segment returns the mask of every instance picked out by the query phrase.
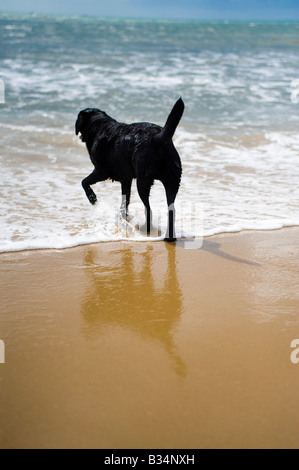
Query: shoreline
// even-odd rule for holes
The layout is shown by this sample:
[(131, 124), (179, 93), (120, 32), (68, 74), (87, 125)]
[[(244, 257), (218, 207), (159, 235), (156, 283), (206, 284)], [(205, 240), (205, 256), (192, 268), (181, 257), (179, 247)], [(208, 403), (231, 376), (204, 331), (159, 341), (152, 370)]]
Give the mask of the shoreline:
[(123, 241), (91, 244), (70, 248), (1, 253), (0, 278), (1, 293), (0, 339), (5, 343), (5, 364), (0, 364), (0, 448), (91, 448), (114, 449), (271, 448), (297, 448), (299, 436), (298, 406), (299, 364), (291, 362), (291, 342), (299, 336), (299, 318), (298, 226), (276, 230), (246, 231), (205, 237), (201, 249), (183, 249), (180, 242), (173, 244), (151, 242), (135, 243)]
[[(0, 255), (36, 252), (61, 251), (73, 249), (100, 244), (121, 243), (157, 243), (161, 242), (165, 243), (163, 238), (159, 239), (134, 239), (128, 237), (127, 239), (111, 240), (107, 240), (91, 242), (84, 242), (80, 244), (58, 248), (52, 247), (40, 248), (18, 249), (14, 249), (6, 251), (0, 251)], [(215, 237), (222, 236), (228, 236), (237, 234), (261, 232), (263, 233), (272, 232), (282, 231), (291, 229), (299, 229), (299, 224), (297, 225), (288, 225), (276, 228), (264, 229), (244, 229), (233, 231), (225, 231), (209, 235), (205, 235), (199, 238), (194, 238), (197, 240), (203, 240)], [(177, 239), (177, 241), (173, 244), (195, 240), (192, 238), (182, 237)]]

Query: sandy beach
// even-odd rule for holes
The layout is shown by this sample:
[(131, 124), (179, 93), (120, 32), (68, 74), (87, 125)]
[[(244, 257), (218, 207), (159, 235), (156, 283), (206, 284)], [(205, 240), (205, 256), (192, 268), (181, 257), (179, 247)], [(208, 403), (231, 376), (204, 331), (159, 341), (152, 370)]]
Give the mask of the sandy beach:
[[(298, 174), (299, 136), (298, 26), (299, 8), (292, 2), (260, 2), (256, 9), (243, 2), (205, 1), (167, 2), (134, 1), (90, 2), (29, 2), (3, 0), (0, 9), (0, 117), (1, 139), (0, 162), (0, 449), (97, 448), (112, 451), (120, 449), (299, 448), (299, 197)], [(175, 203), (177, 243), (167, 245), (163, 240), (167, 230), (167, 204), (163, 182), (172, 180), (180, 166), (175, 153), (173, 170), (166, 170), (170, 148), (169, 113), (180, 97), (186, 106), (172, 138), (184, 169)], [(149, 132), (125, 133), (121, 144), (115, 133), (126, 128), (112, 123), (150, 123), (164, 127), (168, 139), (163, 151)], [(154, 177), (149, 167), (158, 167), (150, 196), (154, 228), (150, 239), (143, 230), (145, 208), (139, 193), (142, 177), (149, 183)], [(93, 107), (112, 118), (111, 126), (76, 126), (79, 112)], [(120, 218), (122, 187), (135, 175), (127, 222)], [(81, 183), (93, 170), (96, 162), (98, 184), (91, 184), (99, 202), (93, 206), (86, 197)], [(108, 134), (98, 146), (89, 144), (89, 135), (104, 136), (104, 127)], [(192, 241), (185, 238), (204, 236), (202, 246)], [(140, 152), (146, 156), (140, 168), (136, 158)]]
[(290, 228), (276, 231), (243, 232), (205, 238), (201, 249), (185, 250), (180, 242), (171, 245), (160, 242), (137, 243), (125, 242), (102, 243), (63, 250), (32, 251), (1, 254), (1, 303), (0, 336), (5, 345), (5, 364), (0, 364), (0, 448), (57, 448), (146, 449), (237, 448), (297, 448), (299, 440), (299, 365), (291, 362), (291, 341), (299, 336), (298, 242), (299, 228)]

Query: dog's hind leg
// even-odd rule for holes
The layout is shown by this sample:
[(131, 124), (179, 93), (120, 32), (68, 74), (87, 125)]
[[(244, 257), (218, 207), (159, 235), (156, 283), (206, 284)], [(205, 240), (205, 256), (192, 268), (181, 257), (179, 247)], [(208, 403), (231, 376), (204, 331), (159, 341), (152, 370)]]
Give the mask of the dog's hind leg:
[(162, 182), (163, 183), (165, 188), (167, 201), (168, 209), (168, 224), (167, 231), (165, 236), (164, 241), (171, 242), (175, 242), (176, 240), (175, 225), (175, 209), (174, 204), (177, 192), (178, 191), (171, 188), (164, 183)]
[(151, 187), (154, 181), (142, 179), (137, 179), (137, 189), (140, 197), (145, 207), (146, 225), (146, 231), (148, 234), (151, 232), (151, 228), (152, 214), (149, 202), (149, 196)]
[(121, 182), (122, 200), (120, 211), (121, 211), (121, 215), (123, 219), (127, 219), (128, 217), (128, 207), (130, 202), (131, 190), (132, 180), (127, 180), (129, 181), (125, 181)]
[(89, 186), (103, 180), (100, 176), (96, 169), (91, 173), (91, 174), (84, 179), (82, 181), (82, 186), (90, 203), (93, 205), (97, 202), (97, 198), (94, 192)]

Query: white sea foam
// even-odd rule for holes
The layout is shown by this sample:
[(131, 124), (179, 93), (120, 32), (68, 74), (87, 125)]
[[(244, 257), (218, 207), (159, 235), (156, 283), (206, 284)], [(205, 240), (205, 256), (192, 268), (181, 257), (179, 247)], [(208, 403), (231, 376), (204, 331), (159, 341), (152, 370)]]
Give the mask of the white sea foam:
[[(137, 194), (136, 184), (133, 188), (130, 209), (132, 219), (128, 224), (119, 220), (120, 184), (107, 181), (94, 186), (100, 202), (94, 207), (90, 206), (79, 183), (92, 169), (84, 146), (78, 144), (71, 132), (55, 130), (56, 147), (51, 139), (52, 131), (48, 130), (43, 133), (39, 129), (30, 142), (22, 140), (22, 132), (18, 132), (19, 144), (15, 141), (14, 164), (2, 155), (0, 163), (2, 178), (1, 201), (1, 252), (43, 248), (64, 248), (89, 243), (132, 239), (138, 241), (161, 240), (165, 234), (167, 209), (162, 184), (157, 181), (152, 190), (151, 201), (154, 217), (154, 226), (161, 228), (152, 233), (150, 237), (146, 236), (135, 227), (144, 223), (144, 208)], [(183, 178), (176, 204), (177, 237), (201, 237), (223, 232), (233, 232), (248, 229), (274, 229), (299, 224), (298, 193), (296, 166), (299, 148), (299, 137), (292, 134), (268, 133), (247, 139), (243, 136), (220, 143), (220, 138), (214, 139), (201, 133), (197, 134), (180, 126), (175, 141), (183, 162)], [(66, 138), (68, 143), (67, 151), (58, 144)], [(49, 164), (45, 163), (51, 154), (56, 157)], [(7, 130), (16, 131), (15, 126), (6, 126)], [(27, 136), (30, 131), (26, 125), (23, 130)], [(35, 141), (38, 135), (43, 135), (42, 139)]]

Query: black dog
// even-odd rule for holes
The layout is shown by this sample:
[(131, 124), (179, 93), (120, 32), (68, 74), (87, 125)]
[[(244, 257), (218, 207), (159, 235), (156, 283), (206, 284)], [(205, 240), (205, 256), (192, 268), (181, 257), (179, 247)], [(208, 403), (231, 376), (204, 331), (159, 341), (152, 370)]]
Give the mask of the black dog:
[(160, 180), (165, 188), (168, 207), (168, 226), (165, 241), (175, 241), (174, 214), (174, 203), (180, 184), (182, 170), (180, 158), (172, 142), (172, 138), (184, 111), (184, 104), (181, 97), (175, 104), (163, 128), (157, 125), (147, 122), (128, 124), (120, 123), (110, 117), (106, 113), (95, 108), (88, 108), (79, 112), (75, 127), (76, 135), (81, 134), (80, 138), (86, 144), (91, 160), (95, 167), (94, 171), (82, 181), (82, 185), (91, 204), (95, 204), (97, 200), (96, 196), (90, 186), (100, 181), (111, 179), (121, 182), (122, 198), (121, 212), (124, 219), (128, 216), (127, 212), (130, 198), (132, 180), (136, 177), (138, 193), (146, 209), (146, 229), (150, 234), (151, 226), (151, 211), (149, 201), (150, 190), (154, 180)]

